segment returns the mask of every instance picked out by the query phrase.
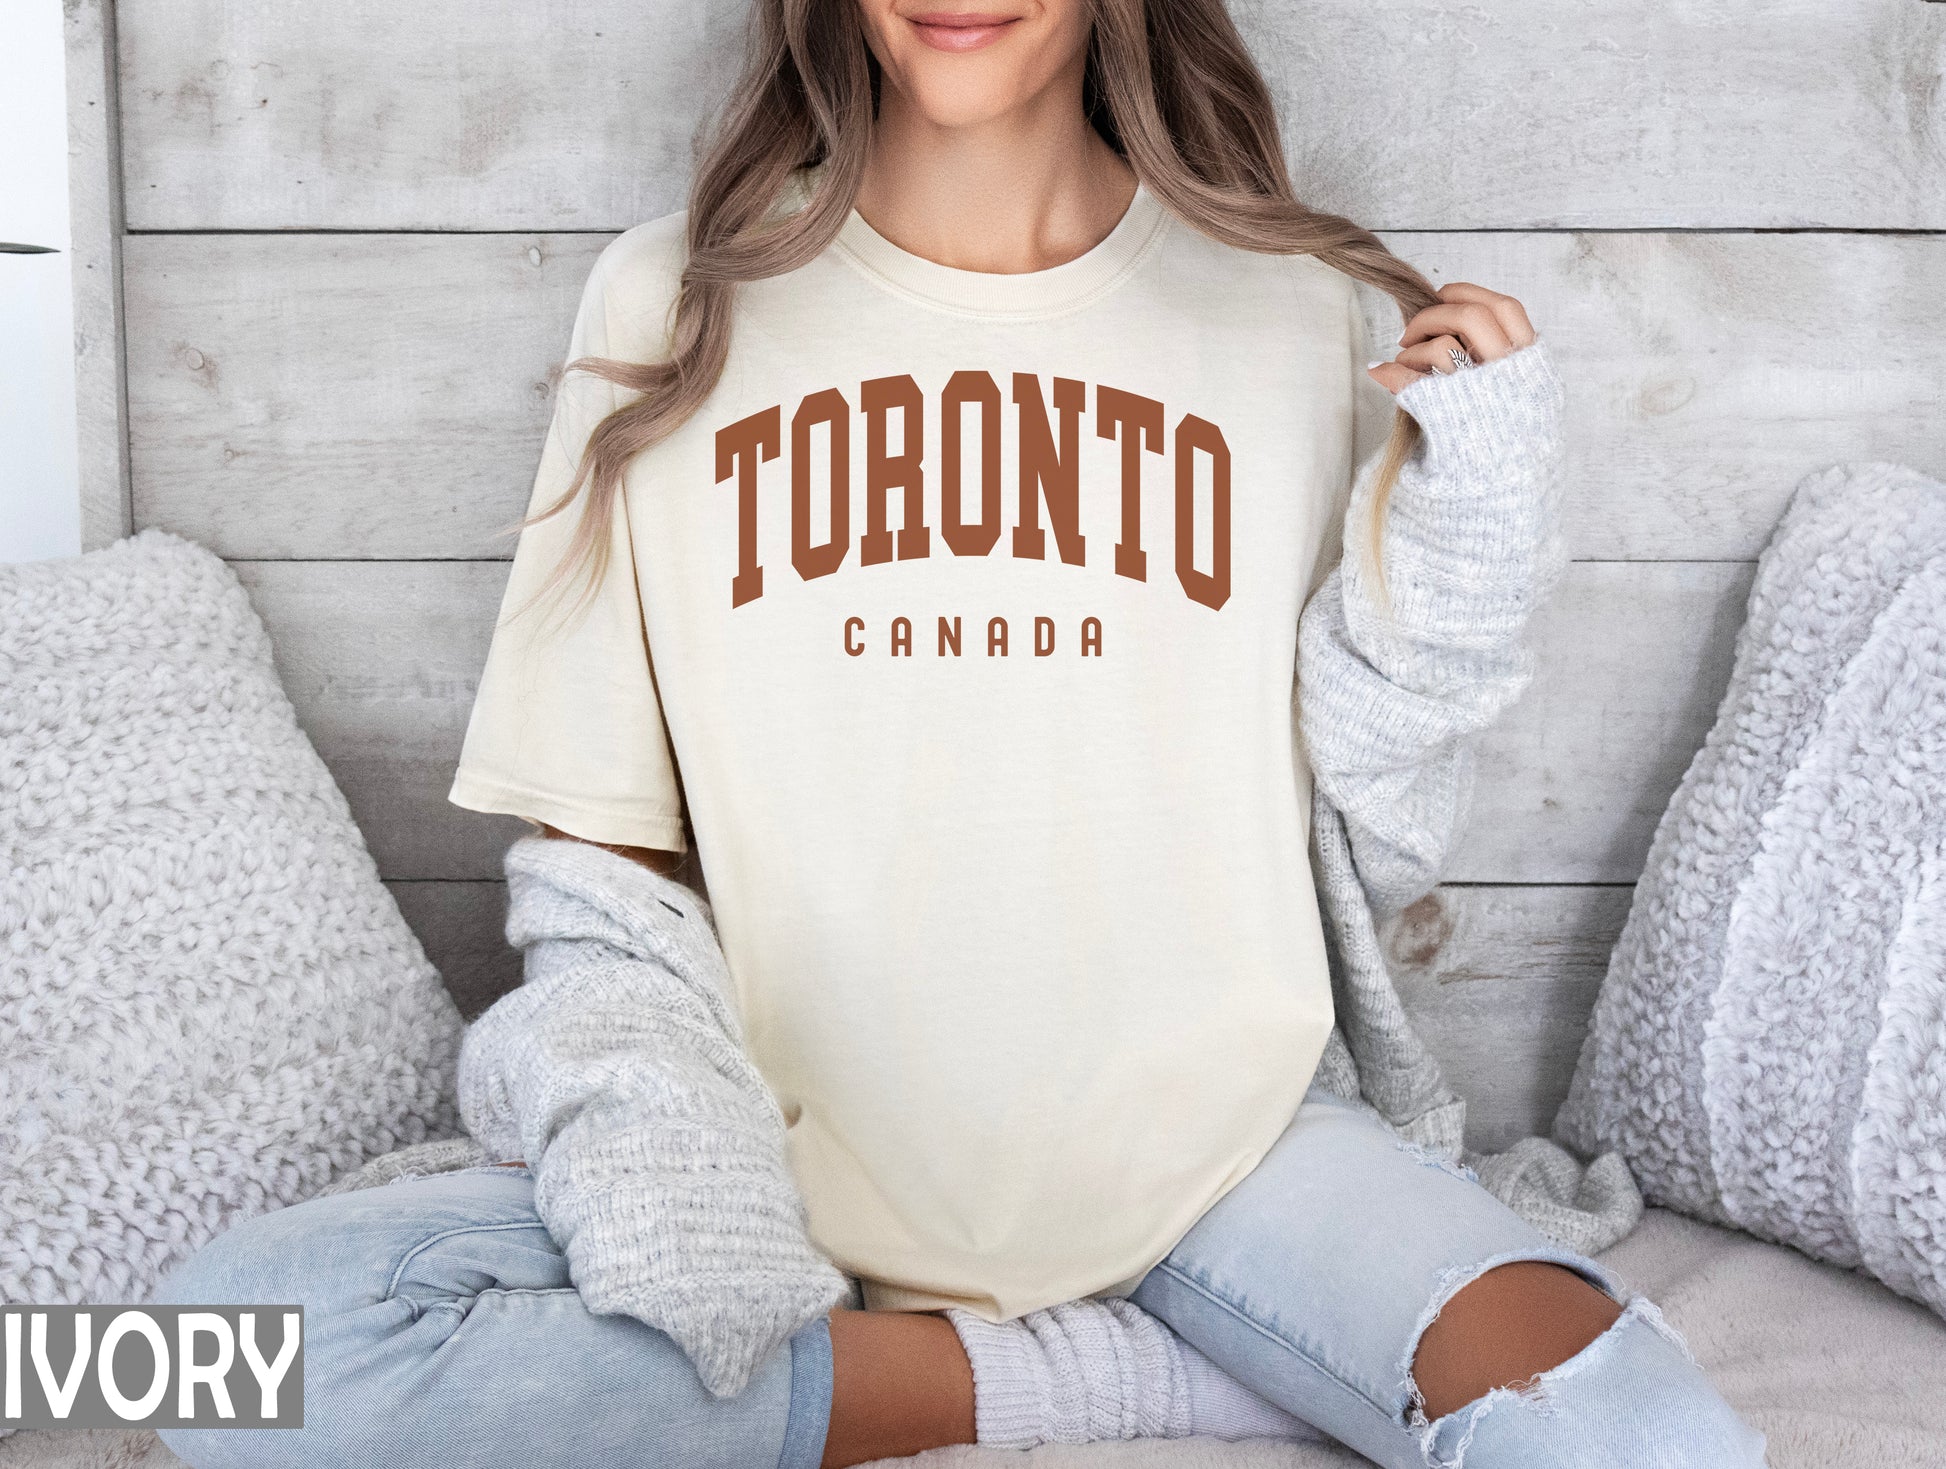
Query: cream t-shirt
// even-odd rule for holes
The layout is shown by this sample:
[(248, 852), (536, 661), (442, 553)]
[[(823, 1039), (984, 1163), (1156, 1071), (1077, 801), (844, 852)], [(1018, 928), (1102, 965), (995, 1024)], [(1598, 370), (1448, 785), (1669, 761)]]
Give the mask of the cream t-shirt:
[[(1199, 236), (1141, 190), (1113, 232), (1079, 259), (1026, 275), (962, 272), (902, 251), (853, 213), (830, 249), (795, 273), (740, 288), (728, 370), (699, 413), (632, 465), (615, 518), (615, 562), (590, 613), (563, 631), (534, 614), (495, 631), (450, 798), (461, 807), (522, 815), (596, 841), (681, 849), (687, 812), (753, 1057), (779, 1098), (814, 1240), (885, 1309), (962, 1305), (995, 1319), (1134, 1284), (1269, 1149), (1302, 1099), (1334, 1017), (1307, 843), (1311, 786), (1293, 722), (1299, 611), (1341, 549), (1340, 520), (1355, 464), (1383, 433), (1390, 400), (1363, 372), (1366, 338), (1352, 280), (1312, 258), (1251, 255)], [(584, 294), (569, 353), (659, 361), (684, 250), (680, 214), (632, 229), (603, 252)], [(530, 504), (551, 504), (618, 389), (576, 374), (563, 387)], [(562, 553), (574, 511), (522, 533), (502, 611), (527, 595)]]

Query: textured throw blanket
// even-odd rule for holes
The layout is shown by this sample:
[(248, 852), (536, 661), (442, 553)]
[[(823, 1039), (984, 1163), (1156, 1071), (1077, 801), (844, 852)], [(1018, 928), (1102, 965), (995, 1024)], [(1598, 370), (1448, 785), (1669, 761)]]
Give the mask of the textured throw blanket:
[(1870, 1273), (1946, 1315), (1946, 486), (1901, 465), (1839, 465), (1804, 480), (1761, 560), (1719, 718), (1663, 816), (1556, 1132), (1574, 1147), (1620, 1147), (1653, 1200)]

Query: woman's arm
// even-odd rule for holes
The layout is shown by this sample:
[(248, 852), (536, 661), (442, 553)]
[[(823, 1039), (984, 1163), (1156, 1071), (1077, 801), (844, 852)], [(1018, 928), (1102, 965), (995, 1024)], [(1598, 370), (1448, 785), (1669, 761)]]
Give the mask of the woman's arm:
[(525, 953), (525, 980), (468, 1028), (457, 1067), (460, 1117), (490, 1159), (525, 1158), (534, 1171), (536, 1211), (567, 1257), (571, 1278), (591, 1311), (629, 1314), (668, 1334), (688, 1354), (711, 1393), (733, 1394), (768, 1353), (844, 1297), (848, 1283), (808, 1239), (802, 1202), (787, 1164), (783, 1114), (744, 1048), (726, 964), (704, 904), (684, 887), (587, 842), (525, 837), (507, 851), (508, 941)]
[[(1383, 521), (1381, 587), (1367, 553), (1377, 456), (1359, 470), (1345, 514), (1345, 554), (1314, 595), (1301, 620), (1298, 687), (1300, 726), (1317, 788), (1342, 813), (1361, 880), (1378, 915), (1394, 913), (1431, 889), (1465, 818), (1472, 781), (1471, 739), (1523, 690), (1533, 670), (1525, 635), (1529, 617), (1564, 562), (1557, 529), (1560, 387), (1549, 353), (1515, 300), (1458, 282), (1409, 323), (1398, 358), (1370, 372), (1420, 424), (1422, 440), (1401, 470)], [(1462, 345), (1478, 365), (1453, 371), (1448, 352)]]
[(683, 880), (687, 854), (666, 849), (596, 842), (530, 818), (526, 818), (541, 836), (553, 838), (585, 842), (629, 859), (658, 874)]

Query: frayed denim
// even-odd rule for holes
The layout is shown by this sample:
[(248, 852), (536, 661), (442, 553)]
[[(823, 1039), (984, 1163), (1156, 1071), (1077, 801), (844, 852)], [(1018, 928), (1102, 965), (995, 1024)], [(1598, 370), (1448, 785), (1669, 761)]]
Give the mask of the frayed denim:
[[(1595, 1260), (1554, 1245), (1480, 1186), (1471, 1169), (1391, 1133), (1369, 1108), (1313, 1088), (1278, 1144), (1141, 1282), (1133, 1298), (1242, 1383), (1388, 1469), (1760, 1469), (1765, 1441), (1724, 1403), (1659, 1310)], [(300, 1303), (306, 1307), (305, 1427), (294, 1430), (162, 1430), (164, 1442), (195, 1469), (388, 1469), (427, 1465), (815, 1469), (823, 1455), (833, 1382), (829, 1327), (820, 1319), (763, 1363), (742, 1395), (713, 1399), (672, 1340), (627, 1315), (591, 1315), (571, 1285), (565, 1257), (537, 1216), (527, 1169), (473, 1168), (314, 1200), (246, 1221), (220, 1236), (166, 1280), (156, 1299), (169, 1304)], [(1625, 1306), (1618, 1321), (1581, 1352), (1527, 1382), (1492, 1392), (1428, 1421), (1410, 1369), (1421, 1336), (1456, 1292), (1486, 1270), (1515, 1260), (1549, 1260), (1575, 1270)]]
[[(1290, 1126), (1257, 1168), (1212, 1208), (1134, 1292), (1134, 1299), (1239, 1381), (1389, 1469), (1762, 1469), (1765, 1440), (1725, 1403), (1657, 1307), (1592, 1258), (1555, 1245), (1479, 1185), (1473, 1170), (1391, 1132), (1371, 1109), (1314, 1086)], [(1456, 1292), (1488, 1269), (1518, 1260), (1550, 1261), (1574, 1270), (1625, 1306), (1619, 1320), (1581, 1352), (1516, 1387), (1500, 1388), (1429, 1421), (1411, 1369), (1421, 1336)]]

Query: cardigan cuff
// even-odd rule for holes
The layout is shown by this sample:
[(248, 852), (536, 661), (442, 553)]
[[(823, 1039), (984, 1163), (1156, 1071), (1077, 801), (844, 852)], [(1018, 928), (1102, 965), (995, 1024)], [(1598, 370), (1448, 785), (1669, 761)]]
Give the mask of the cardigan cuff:
[(1456, 445), (1479, 444), (1489, 449), (1513, 446), (1532, 428), (1537, 417), (1552, 418), (1564, 404), (1564, 392), (1545, 339), (1537, 335), (1535, 341), (1500, 358), (1448, 374), (1434, 372), (1409, 384), (1395, 396), (1395, 402), (1419, 422), (1435, 455)]
[[(1413, 631), (1439, 642), (1471, 642), (1484, 633), (1496, 641), (1507, 615), (1522, 611), (1553, 577), (1564, 554), (1558, 523), (1561, 386), (1544, 343), (1539, 341), (1475, 368), (1416, 380), (1397, 396), (1422, 427), (1422, 442), (1402, 468), (1386, 517), (1382, 548), (1389, 607), (1377, 620), (1393, 637)], [(1375, 592), (1358, 564), (1347, 566), (1343, 594), (1353, 630), (1368, 633)]]

